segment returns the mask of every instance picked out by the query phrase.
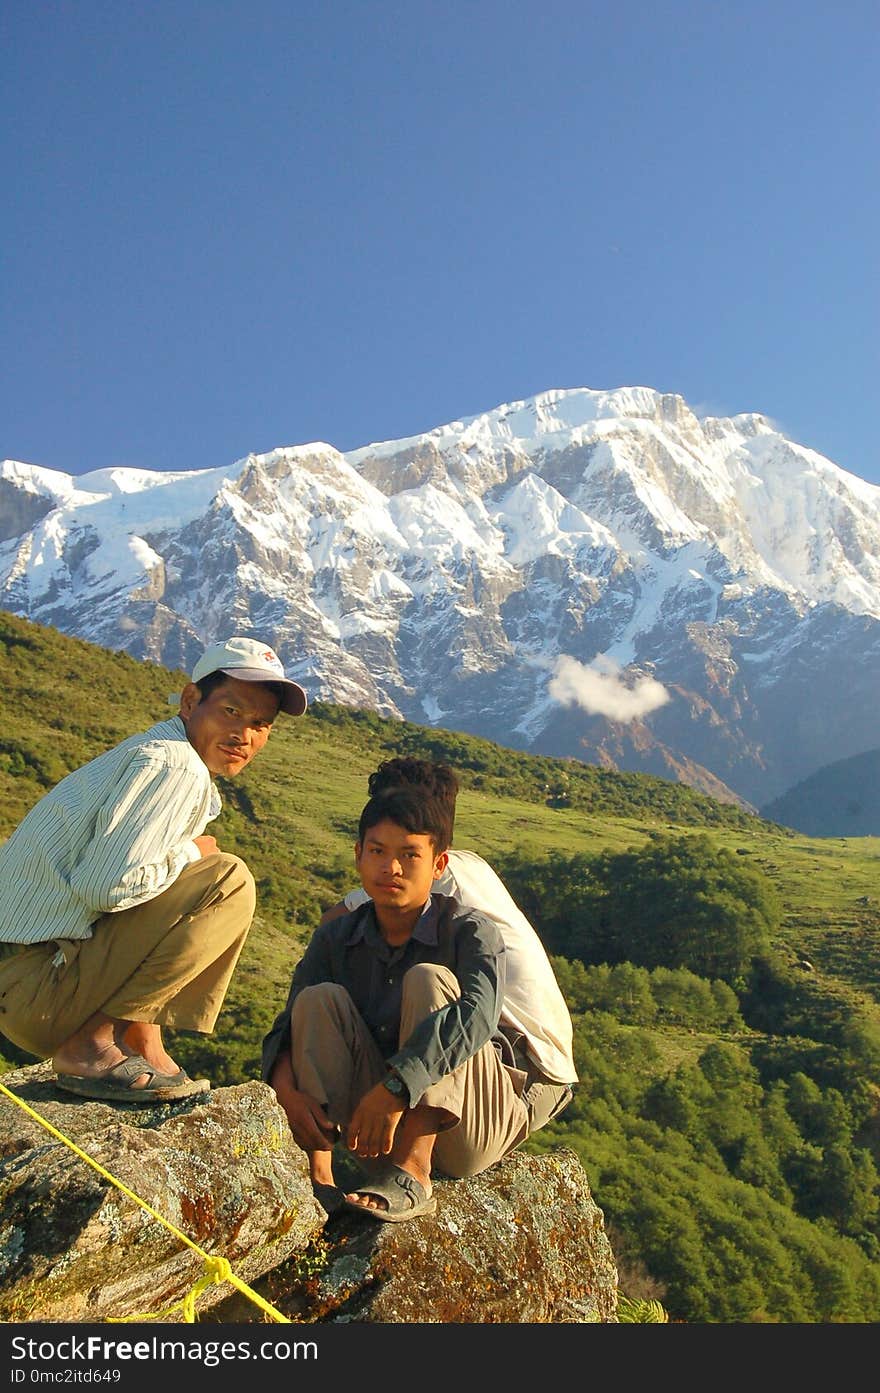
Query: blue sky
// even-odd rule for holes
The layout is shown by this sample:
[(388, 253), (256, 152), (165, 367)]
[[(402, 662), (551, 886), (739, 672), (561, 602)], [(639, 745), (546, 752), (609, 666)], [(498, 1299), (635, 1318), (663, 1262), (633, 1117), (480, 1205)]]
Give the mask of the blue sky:
[(793, 437), (861, 477), (880, 483), (877, 419), (880, 205), (880, 11), (875, 0), (722, 3), (633, 0), (321, 0), (7, 0), (0, 17), (3, 211), (1, 455), (75, 473), (112, 465), (185, 470), (225, 465), (249, 452), (322, 439), (342, 450), (419, 431), (554, 387), (642, 385), (680, 394), (695, 408), (717, 414), (762, 411)]

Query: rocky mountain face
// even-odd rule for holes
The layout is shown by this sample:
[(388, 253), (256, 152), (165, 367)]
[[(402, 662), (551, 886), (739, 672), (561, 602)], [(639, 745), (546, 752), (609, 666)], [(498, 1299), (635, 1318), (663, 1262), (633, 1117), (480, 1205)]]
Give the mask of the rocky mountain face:
[(282, 448), (217, 469), (164, 474), (120, 468), (75, 477), (7, 460), (0, 474), (0, 605), (17, 614), (135, 656), (187, 670), (206, 643), (235, 631), (265, 636), (312, 697), (376, 709), (380, 713), (486, 736), (504, 745), (675, 778), (722, 798), (763, 806), (821, 765), (874, 746), (874, 696), (880, 671), (880, 491), (784, 436), (760, 415), (700, 419), (679, 396), (626, 387), (617, 391), (553, 390), (409, 439), (370, 445), (343, 455), (325, 443)]

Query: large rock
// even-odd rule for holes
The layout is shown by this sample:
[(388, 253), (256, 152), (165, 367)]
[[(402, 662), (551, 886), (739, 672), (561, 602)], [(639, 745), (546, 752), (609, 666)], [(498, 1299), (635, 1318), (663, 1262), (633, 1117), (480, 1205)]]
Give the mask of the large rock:
[[(259, 1081), (215, 1090), (202, 1100), (147, 1106), (85, 1102), (57, 1090), (48, 1063), (0, 1075), (1, 1083), (102, 1167), (104, 1175), (0, 1091), (0, 1321), (93, 1322), (152, 1316), (181, 1300), (204, 1274), (202, 1252), (224, 1257), (250, 1290), (295, 1322), (542, 1323), (617, 1322), (617, 1272), (602, 1219), (577, 1156), (565, 1148), (538, 1157), (517, 1151), (474, 1179), (437, 1181), (438, 1213), (393, 1226), (345, 1211), (330, 1220), (312, 1195), (304, 1155), (296, 1146), (272, 1091)], [(198, 1319), (226, 1323), (264, 1321), (267, 1317), (250, 1295), (224, 1283), (208, 1286), (197, 1298)], [(183, 1320), (179, 1309), (164, 1318)]]
[[(1, 1075), (0, 1082), (202, 1250), (226, 1258), (237, 1276), (248, 1284), (307, 1245), (326, 1217), (312, 1195), (304, 1154), (294, 1145), (284, 1116), (268, 1086), (257, 1082), (216, 1090), (202, 1103), (192, 1100), (146, 1107), (85, 1102), (56, 1088), (48, 1063)], [(152, 1314), (183, 1298), (205, 1272), (202, 1256), (0, 1092), (0, 1320), (100, 1322), (123, 1316)], [(229, 1285), (212, 1285), (198, 1298), (200, 1310), (229, 1294)]]
[[(600, 1209), (593, 1202), (584, 1170), (573, 1151), (564, 1149), (539, 1157), (516, 1151), (480, 1175), (465, 1181), (435, 1180), (439, 1202), (437, 1214), (401, 1224), (381, 1223), (346, 1211), (333, 1217), (305, 1263), (301, 1257), (256, 1284), (256, 1290), (291, 1319), (322, 1322), (433, 1323), (596, 1323), (617, 1321), (617, 1272)], [(237, 1322), (245, 1319), (245, 1299), (235, 1295), (208, 1316)]]

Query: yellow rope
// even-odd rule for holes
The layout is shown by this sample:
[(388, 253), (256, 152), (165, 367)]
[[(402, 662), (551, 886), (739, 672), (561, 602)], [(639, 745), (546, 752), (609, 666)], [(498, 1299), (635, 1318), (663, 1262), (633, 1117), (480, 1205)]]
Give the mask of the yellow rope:
[(182, 1300), (159, 1313), (112, 1319), (108, 1324), (139, 1320), (164, 1319), (178, 1309), (182, 1310), (185, 1321), (192, 1323), (196, 1321), (195, 1298), (212, 1283), (229, 1282), (258, 1306), (275, 1321), (281, 1323), (292, 1323), (289, 1319), (266, 1301), (233, 1272), (227, 1258), (210, 1255), (113, 1175), (4, 1085), (0, 1081), (0, 1091), (66, 1145), (104, 1177), (161, 1223), (202, 1258), (205, 1266), (205, 1274)]
[[(185, 1322), (193, 1323), (196, 1319), (195, 1308), (196, 1298), (211, 1284), (226, 1281), (236, 1282), (228, 1260), (222, 1257), (205, 1256), (206, 1273), (181, 1300), (157, 1312), (138, 1316), (110, 1318), (108, 1323), (122, 1323), (146, 1320), (166, 1320), (178, 1310), (182, 1311)], [(256, 1298), (267, 1310), (273, 1310), (241, 1284), (243, 1288)], [(279, 1313), (275, 1313), (278, 1320), (291, 1323)]]

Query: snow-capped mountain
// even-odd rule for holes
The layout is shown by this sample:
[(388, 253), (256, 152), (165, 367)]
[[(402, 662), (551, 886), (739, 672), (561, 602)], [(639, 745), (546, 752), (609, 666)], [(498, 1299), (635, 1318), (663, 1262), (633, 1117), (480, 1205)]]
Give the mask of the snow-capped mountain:
[(554, 390), (410, 437), (341, 453), (323, 442), (281, 448), (216, 469), (171, 473), (118, 468), (74, 476), (8, 460), (0, 472), (0, 606), (105, 646), (186, 670), (207, 641), (250, 630), (271, 642), (312, 697), (375, 708), (379, 713), (480, 734), (503, 744), (682, 779), (717, 795), (764, 805), (815, 768), (877, 744), (874, 715), (880, 666), (880, 490), (782, 435), (764, 417), (698, 418), (681, 397), (639, 388)]

